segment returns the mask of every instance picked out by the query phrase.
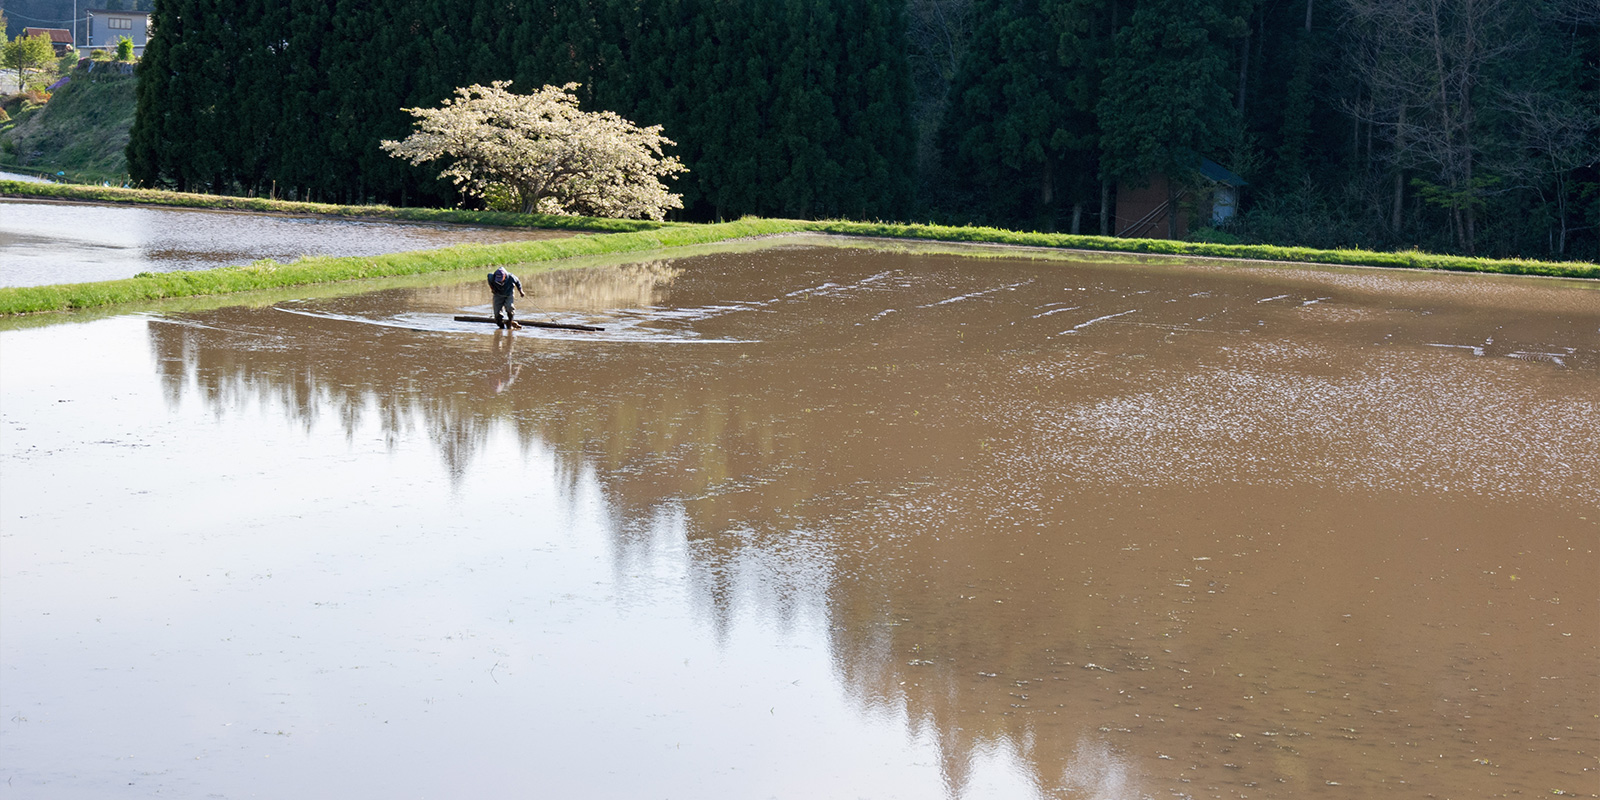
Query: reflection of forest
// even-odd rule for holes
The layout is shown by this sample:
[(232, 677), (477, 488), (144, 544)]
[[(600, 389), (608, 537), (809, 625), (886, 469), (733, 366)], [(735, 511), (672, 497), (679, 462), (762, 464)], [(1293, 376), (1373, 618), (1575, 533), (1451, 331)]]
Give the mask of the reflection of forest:
[[(1574, 768), (1593, 747), (1594, 681), (1542, 682), (1549, 675), (1579, 676), (1595, 653), (1593, 604), (1548, 602), (1564, 586), (1584, 586), (1591, 561), (1557, 559), (1558, 539), (1507, 536), (1510, 531), (1570, 532), (1577, 523), (1562, 501), (1475, 500), (1424, 491), (1351, 491), (1314, 480), (1249, 483), (1244, 465), (1208, 481), (1096, 472), (1040, 457), (1039, 408), (1069, 413), (1222, 370), (1231, 358), (1208, 339), (1175, 340), (1169, 327), (1129, 328), (1117, 351), (1049, 346), (1011, 326), (1045, 300), (955, 304), (918, 316), (990, 277), (927, 268), (932, 286), (887, 267), (770, 253), (759, 277), (712, 258), (683, 276), (667, 265), (562, 273), (527, 280), (533, 305), (552, 311), (671, 307), (662, 324), (690, 325), (723, 343), (630, 343), (414, 331), (352, 322), (484, 303), (479, 286), (396, 291), (318, 303), (324, 317), (235, 308), (151, 322), (151, 343), (171, 401), (193, 389), (221, 415), (252, 399), (309, 428), (331, 418), (350, 436), (373, 414), (391, 441), (421, 430), (458, 480), (489, 441), (508, 429), (525, 450), (547, 449), (570, 480), (592, 473), (608, 502), (620, 560), (647, 558), (659, 522), (680, 519), (690, 543), (695, 596), (722, 633), (742, 605), (782, 621), (813, 608), (825, 612), (841, 679), (863, 706), (899, 709), (940, 743), (951, 793), (960, 794), (975, 754), (1006, 746), (1021, 754), (1041, 792), (1062, 797), (1316, 793), (1329, 783), (1375, 787), (1427, 780), (1435, 792), (1479, 787), (1478, 757), (1502, 763), (1498, 786), (1533, 786), (1538, 774)], [(1507, 387), (1498, 409), (1536, 427), (1550, 408), (1572, 408), (1572, 384)], [(1334, 382), (1370, 367), (1355, 355), (1346, 363), (1291, 359), (1257, 365), (1261, 376)], [(1454, 577), (1509, 559), (1546, 590), (1534, 597)], [(1243, 465), (1254, 443), (1223, 431), (1185, 445), (1200, 461)], [(1184, 297), (1194, 288), (1166, 275), (1120, 276), (1115, 296)], [(1160, 450), (1148, 433), (1126, 428), (1101, 444), (1106, 464)], [(1298, 441), (1247, 458), (1307, 462), (1333, 457)], [(1571, 724), (1580, 729), (1530, 755), (1513, 739)], [(1219, 282), (1212, 294), (1251, 302), (1260, 291)], [(1587, 637), (1553, 652), (1548, 625)], [(1461, 448), (1440, 431), (1415, 447)], [(1062, 282), (1109, 279), (1068, 272)]]

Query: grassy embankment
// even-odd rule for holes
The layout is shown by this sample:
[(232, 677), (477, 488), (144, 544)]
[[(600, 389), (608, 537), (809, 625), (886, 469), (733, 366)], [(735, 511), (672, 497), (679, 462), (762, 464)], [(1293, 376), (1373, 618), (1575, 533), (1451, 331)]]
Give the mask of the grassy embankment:
[(558, 240), (487, 245), (464, 245), (438, 250), (365, 257), (309, 257), (287, 264), (263, 261), (248, 265), (193, 272), (148, 273), (131, 279), (37, 287), (0, 288), (0, 315), (67, 310), (171, 298), (232, 293), (311, 284), (452, 271), (524, 263), (541, 263), (581, 256), (642, 252), (756, 236), (802, 232), (1142, 254), (1498, 273), (1600, 279), (1600, 264), (1472, 258), (1411, 252), (1389, 253), (1250, 245), (1231, 245), (1020, 232), (988, 228), (831, 221), (818, 222), (750, 219), (729, 223), (698, 225), (561, 217), (536, 217), (455, 210), (352, 207), (151, 191), (0, 182), (0, 196), (55, 198), (403, 220), (617, 231)]
[(1524, 259), (1499, 259), (1426, 253), (1418, 251), (1384, 252), (1361, 250), (1329, 250), (1271, 245), (1225, 244), (1154, 239), (1126, 239), (1110, 237), (1016, 231), (993, 228), (840, 221), (805, 223), (808, 230), (835, 234), (1094, 251), (1349, 266), (1357, 266), (1600, 279), (1600, 265), (1586, 262), (1553, 262)]
[(164, 299), (235, 293), (323, 283), (488, 268), (504, 265), (551, 262), (575, 257), (640, 252), (800, 230), (794, 222), (749, 220), (715, 225), (676, 225), (635, 232), (583, 235), (562, 239), (486, 245), (459, 245), (442, 249), (360, 257), (306, 257), (284, 265), (267, 259), (247, 265), (200, 271), (145, 273), (130, 279), (48, 286), (0, 288), (0, 315), (80, 309)]
[(135, 77), (113, 74), (90, 74), (74, 70), (69, 83), (56, 91), (45, 105), (26, 109), (20, 96), (6, 107), (13, 120), (0, 127), (0, 169), (11, 168), (29, 172), (64, 173), (67, 181), (123, 183), (127, 172), (124, 153), (135, 111)]

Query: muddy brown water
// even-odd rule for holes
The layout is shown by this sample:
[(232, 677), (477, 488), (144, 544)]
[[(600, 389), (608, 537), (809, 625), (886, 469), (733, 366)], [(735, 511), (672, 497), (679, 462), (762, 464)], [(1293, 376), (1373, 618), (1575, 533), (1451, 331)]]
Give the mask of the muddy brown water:
[(522, 315), (607, 325), (605, 334), (498, 333), (449, 318), (487, 308), (477, 281), (249, 308), (127, 317), (0, 333), (2, 755), (9, 796), (402, 796), (1164, 798), (1594, 796), (1600, 793), (1600, 295), (1595, 284), (1412, 273), (1052, 261), (851, 248), (810, 240), (783, 246), (531, 276)]
[(141, 272), (187, 271), (246, 264), (265, 259), (286, 263), (305, 256), (362, 256), (430, 249), (465, 243), (488, 244), (572, 236), (567, 231), (497, 228), (207, 210), (7, 199), (0, 199), (0, 286), (29, 286), (129, 278)]

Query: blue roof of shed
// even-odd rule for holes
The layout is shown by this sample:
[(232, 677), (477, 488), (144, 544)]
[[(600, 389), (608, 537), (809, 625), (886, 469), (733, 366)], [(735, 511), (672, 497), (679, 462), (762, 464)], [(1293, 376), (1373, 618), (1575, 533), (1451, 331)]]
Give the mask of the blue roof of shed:
[(1248, 185), (1241, 177), (1211, 160), (1202, 156), (1200, 170), (1204, 176), (1213, 181), (1236, 187)]

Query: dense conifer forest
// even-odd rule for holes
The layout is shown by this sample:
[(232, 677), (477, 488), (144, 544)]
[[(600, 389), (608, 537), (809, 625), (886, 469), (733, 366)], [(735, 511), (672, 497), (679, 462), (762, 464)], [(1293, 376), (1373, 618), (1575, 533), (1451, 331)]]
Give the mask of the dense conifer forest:
[(141, 185), (337, 202), (452, 205), (460, 198), (431, 172), (388, 157), (377, 144), (410, 132), (406, 107), (435, 105), (458, 86), (508, 79), (523, 91), (576, 80), (586, 108), (614, 110), (642, 125), (662, 124), (690, 172), (677, 181), (686, 219), (727, 219), (749, 214), (806, 218), (915, 219), (1089, 233), (1105, 231), (1116, 185), (1160, 173), (1189, 181), (1202, 155), (1248, 179), (1242, 213), (1220, 231), (1201, 229), (1196, 236), (1290, 244), (1595, 259), (1600, 211), (1600, 0), (404, 0), (155, 0), (153, 40), (140, 67), (139, 107), (128, 151), (130, 174)]
[(1098, 220), (1109, 186), (1151, 173), (1181, 171), (1203, 154), (1247, 178), (1246, 213), (1224, 233), (1249, 240), (1323, 247), (1352, 246), (1594, 259), (1600, 212), (1600, 1), (1579, 0), (920, 0), (934, 24), (912, 29), (925, 127), (938, 120), (937, 134), (923, 152), (940, 159), (923, 201), (992, 223), (1061, 229), (1077, 218)]
[(391, 158), (379, 149), (378, 140), (404, 138), (413, 120), (401, 108), (436, 104), (458, 86), (510, 78), (513, 91), (578, 81), (585, 108), (614, 110), (641, 124), (662, 124), (692, 172), (675, 186), (694, 218), (725, 218), (753, 214), (799, 217), (906, 217), (913, 209), (915, 170), (902, 4), (888, 0), (668, 0), (637, 2), (550, 0), (398, 0), (384, 3), (356, 2), (160, 0), (154, 18), (161, 35), (149, 46), (142, 69), (138, 116), (129, 153), (132, 177), (143, 183), (222, 192), (241, 190), (331, 201), (379, 199), (392, 203), (454, 203), (454, 194), (427, 172)]

